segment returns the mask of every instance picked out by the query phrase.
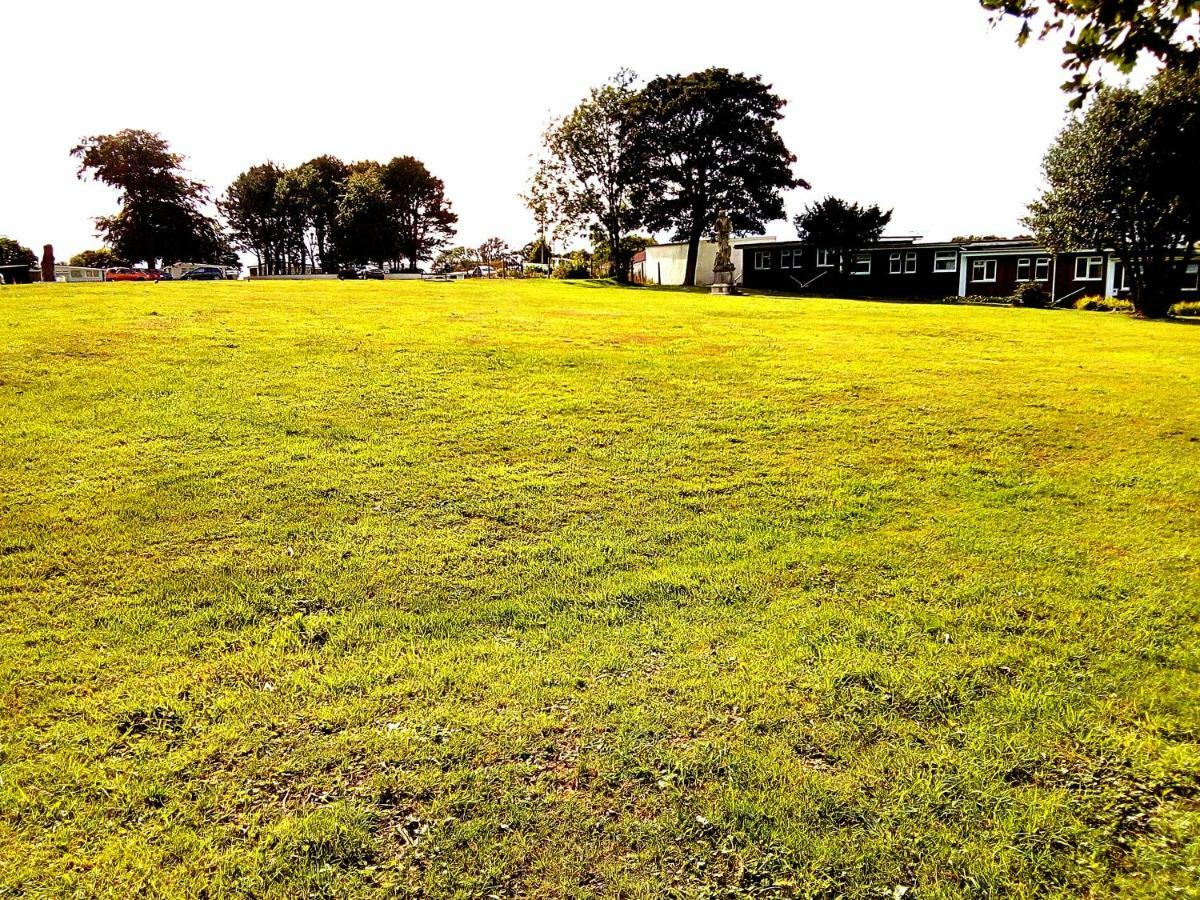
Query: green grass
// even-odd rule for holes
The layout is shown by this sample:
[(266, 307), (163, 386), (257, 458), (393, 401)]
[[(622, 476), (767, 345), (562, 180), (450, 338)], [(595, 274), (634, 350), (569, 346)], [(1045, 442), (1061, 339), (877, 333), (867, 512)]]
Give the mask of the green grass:
[(570, 283), (58, 285), (0, 289), (0, 896), (421, 897), (891, 897), (904, 885), (912, 897), (1200, 896), (1200, 327), (1067, 312), (700, 295)]

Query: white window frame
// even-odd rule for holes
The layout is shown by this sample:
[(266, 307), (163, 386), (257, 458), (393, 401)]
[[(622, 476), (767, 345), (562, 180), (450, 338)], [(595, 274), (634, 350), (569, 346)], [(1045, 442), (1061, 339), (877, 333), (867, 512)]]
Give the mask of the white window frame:
[[(954, 274), (958, 272), (959, 260), (959, 255), (958, 251), (936, 251), (934, 255), (933, 270), (934, 274)], [(946, 263), (950, 264), (949, 268), (944, 267)]]
[(904, 265), (902, 252), (892, 252), (889, 256), (889, 275), (896, 275), (902, 274)]
[(833, 251), (826, 248), (817, 248), (817, 259), (816, 266), (819, 268), (832, 268), (836, 265), (833, 260)]
[(1017, 260), (1017, 281), (1020, 283), (1030, 282), (1033, 269), (1033, 263), (1031, 258), (1027, 257), (1022, 257)]
[[(872, 256), (869, 252), (857, 256), (855, 262), (855, 267), (852, 271), (852, 275), (859, 276), (870, 276), (872, 272)], [(862, 267), (865, 262), (865, 271)]]
[(1051, 257), (1037, 257), (1034, 262), (1034, 281), (1041, 282), (1048, 282), (1050, 279), (1051, 263)]
[(1200, 291), (1200, 263), (1192, 263), (1185, 268), (1184, 281), (1181, 291), (1192, 293)]
[[(1104, 256), (1081, 256), (1076, 258), (1075, 265), (1075, 281), (1082, 282), (1098, 282), (1103, 280), (1104, 260)], [(1084, 275), (1080, 274), (1082, 263), (1085, 267), (1088, 274)], [(1097, 274), (1091, 275), (1093, 267)]]
[(787, 269), (791, 268), (792, 250), (782, 250), (781, 253), (780, 269)]
[(792, 269), (800, 269), (804, 268), (804, 252), (800, 249), (793, 250), (792, 261)]
[[(993, 283), (997, 282), (998, 261), (994, 258), (989, 259), (976, 259), (972, 261), (971, 280), (974, 283)], [(983, 277), (979, 277), (978, 273), (982, 268)], [(990, 267), (990, 277), (987, 275)]]
[(755, 251), (754, 256), (754, 269), (760, 271), (766, 271), (771, 269), (771, 251)]
[(909, 275), (918, 273), (918, 253), (915, 251), (909, 251), (905, 253), (904, 268), (904, 274)]

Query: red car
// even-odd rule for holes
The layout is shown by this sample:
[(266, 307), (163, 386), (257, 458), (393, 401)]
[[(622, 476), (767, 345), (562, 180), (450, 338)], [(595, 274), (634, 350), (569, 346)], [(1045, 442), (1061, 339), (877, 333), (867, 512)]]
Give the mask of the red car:
[(153, 281), (158, 280), (145, 270), (138, 270), (126, 267), (115, 267), (105, 270), (104, 279), (107, 282), (140, 281)]

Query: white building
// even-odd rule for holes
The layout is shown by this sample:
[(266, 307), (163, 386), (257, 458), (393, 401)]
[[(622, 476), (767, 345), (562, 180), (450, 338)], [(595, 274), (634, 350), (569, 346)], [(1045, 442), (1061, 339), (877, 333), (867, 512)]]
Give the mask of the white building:
[[(653, 245), (633, 256), (632, 275), (634, 281), (648, 284), (663, 285), (684, 285), (688, 246), (686, 242)], [(696, 285), (706, 286), (714, 283), (713, 268), (716, 258), (717, 244), (713, 241), (702, 241), (699, 246), (696, 273)], [(743, 252), (737, 245), (775, 242), (776, 238), (771, 235), (735, 239), (731, 255), (734, 266), (734, 284), (741, 284), (743, 271)]]

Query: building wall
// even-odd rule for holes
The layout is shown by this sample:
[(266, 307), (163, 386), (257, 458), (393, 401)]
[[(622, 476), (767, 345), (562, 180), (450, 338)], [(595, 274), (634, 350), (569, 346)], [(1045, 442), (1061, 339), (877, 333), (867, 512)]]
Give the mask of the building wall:
[[(937, 245), (915, 246), (884, 246), (866, 251), (862, 254), (870, 259), (869, 273), (852, 275), (848, 286), (838, 286), (834, 264), (823, 264), (819, 249), (790, 242), (767, 248), (745, 248), (746, 265), (744, 283), (748, 287), (790, 292), (821, 293), (849, 293), (855, 296), (916, 299), (956, 296), (959, 287), (958, 248)], [(934, 272), (936, 255), (940, 252), (952, 254), (954, 270), (943, 272)], [(893, 265), (900, 270), (893, 273)]]
[[(683, 285), (688, 248), (686, 244), (673, 243), (650, 246), (646, 248), (644, 261), (637, 262), (634, 267), (634, 277), (648, 284)], [(702, 241), (699, 246), (696, 274), (696, 285), (706, 286), (714, 283), (713, 266), (716, 258), (717, 244), (713, 241)], [(744, 276), (742, 251), (736, 248), (740, 244), (774, 244), (775, 237), (763, 236), (735, 240), (731, 256), (735, 268), (734, 281), (739, 284)]]

